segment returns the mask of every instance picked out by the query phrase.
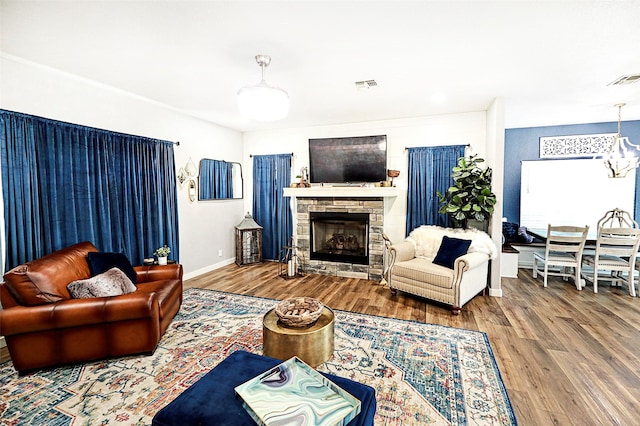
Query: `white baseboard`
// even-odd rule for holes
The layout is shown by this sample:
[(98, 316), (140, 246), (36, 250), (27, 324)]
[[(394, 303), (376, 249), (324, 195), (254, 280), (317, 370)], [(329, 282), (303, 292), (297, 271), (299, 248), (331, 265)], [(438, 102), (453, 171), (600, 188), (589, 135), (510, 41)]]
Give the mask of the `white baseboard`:
[(6, 343), (5, 338), (4, 336), (0, 336), (0, 348), (5, 347), (6, 347)]
[(235, 256), (234, 258), (230, 258), (217, 263), (198, 270), (194, 271), (188, 273), (183, 276), (183, 280), (186, 280), (197, 277), (204, 274), (220, 268), (226, 266), (235, 262)]
[(489, 295), (493, 297), (502, 297), (503, 294), (502, 289), (502, 288), (497, 289), (491, 288), (489, 288)]

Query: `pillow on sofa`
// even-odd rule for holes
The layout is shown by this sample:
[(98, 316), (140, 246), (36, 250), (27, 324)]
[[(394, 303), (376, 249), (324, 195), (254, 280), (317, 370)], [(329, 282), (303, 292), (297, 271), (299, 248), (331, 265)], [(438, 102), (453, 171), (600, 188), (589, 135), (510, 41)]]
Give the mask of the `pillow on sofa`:
[(471, 240), (452, 238), (447, 236), (443, 236), (441, 244), (435, 257), (433, 263), (452, 269), (453, 269), (455, 260), (462, 255), (466, 254), (471, 244)]
[(136, 291), (136, 287), (127, 276), (127, 275), (118, 268), (114, 267), (103, 273), (88, 279), (73, 281), (67, 286), (72, 298), (86, 298), (114, 296), (126, 294)]
[(121, 253), (99, 252), (89, 252), (87, 255), (87, 260), (92, 277), (105, 272), (114, 267), (119, 269), (126, 274), (129, 279), (135, 284), (137, 280), (137, 275), (126, 255)]

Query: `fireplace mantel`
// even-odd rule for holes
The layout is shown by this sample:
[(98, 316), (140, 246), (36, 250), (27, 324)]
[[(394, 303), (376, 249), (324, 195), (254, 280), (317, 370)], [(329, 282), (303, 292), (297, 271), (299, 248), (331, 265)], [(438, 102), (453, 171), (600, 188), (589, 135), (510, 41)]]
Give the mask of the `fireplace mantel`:
[(295, 198), (321, 198), (325, 197), (340, 198), (348, 198), (397, 197), (399, 191), (394, 187), (347, 187), (339, 186), (335, 187), (323, 186), (313, 186), (306, 188), (284, 188), (284, 196)]

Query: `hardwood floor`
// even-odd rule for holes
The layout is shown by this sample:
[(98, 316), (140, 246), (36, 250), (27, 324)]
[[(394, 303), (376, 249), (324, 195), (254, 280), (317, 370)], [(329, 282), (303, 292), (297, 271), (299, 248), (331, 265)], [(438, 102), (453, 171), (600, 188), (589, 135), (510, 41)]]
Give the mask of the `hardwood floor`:
[(503, 278), (503, 297), (499, 298), (479, 295), (467, 304), (458, 316), (451, 315), (448, 308), (401, 293), (393, 298), (389, 290), (372, 281), (313, 275), (287, 280), (278, 277), (276, 262), (240, 268), (233, 264), (185, 282), (185, 288), (194, 287), (214, 289), (241, 294), (278, 299), (304, 295), (316, 297), (332, 308), (482, 331), (487, 334), (520, 425), (640, 425), (640, 320), (640, 298), (631, 298), (625, 288), (609, 288), (607, 284), (599, 286), (599, 294), (593, 294), (591, 285), (579, 293), (572, 284), (555, 277), (550, 278), (548, 288), (543, 288), (541, 279), (534, 280), (529, 270), (520, 269), (518, 279)]
[[(487, 334), (520, 425), (640, 425), (640, 298), (631, 298), (625, 288), (610, 288), (607, 284), (599, 286), (599, 294), (593, 294), (591, 285), (579, 293), (572, 284), (555, 277), (550, 278), (548, 288), (543, 288), (541, 279), (534, 280), (529, 270), (519, 269), (519, 279), (502, 278), (504, 296), (500, 298), (479, 295), (467, 304), (458, 316), (451, 315), (448, 308), (401, 293), (394, 297), (389, 290), (372, 281), (313, 275), (287, 280), (277, 277), (277, 262), (239, 268), (234, 264), (184, 282), (185, 288), (196, 287), (277, 299), (304, 295), (316, 297), (332, 308), (482, 331)], [(7, 359), (6, 347), (0, 350), (0, 358)]]

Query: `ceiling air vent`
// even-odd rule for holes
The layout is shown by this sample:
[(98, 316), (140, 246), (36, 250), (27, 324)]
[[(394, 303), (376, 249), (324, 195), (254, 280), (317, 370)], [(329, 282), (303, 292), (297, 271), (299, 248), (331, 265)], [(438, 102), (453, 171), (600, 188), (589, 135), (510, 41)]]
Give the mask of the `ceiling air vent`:
[(377, 82), (374, 80), (362, 80), (364, 81), (359, 81), (355, 82), (356, 88), (359, 90), (374, 88), (378, 86)]
[(633, 74), (635, 75), (630, 75), (622, 76), (617, 79), (609, 84), (610, 85), (622, 85), (631, 84), (640, 81), (640, 74)]

